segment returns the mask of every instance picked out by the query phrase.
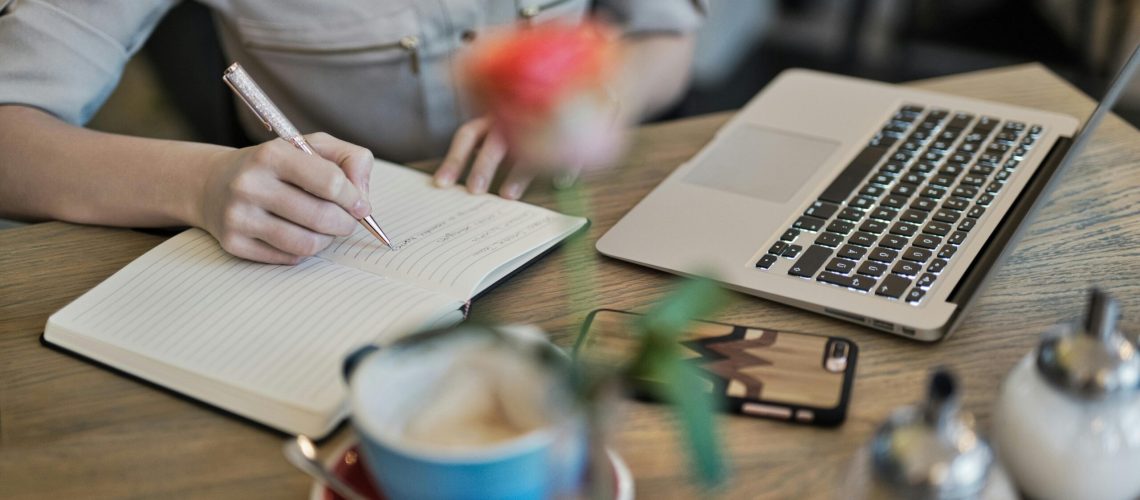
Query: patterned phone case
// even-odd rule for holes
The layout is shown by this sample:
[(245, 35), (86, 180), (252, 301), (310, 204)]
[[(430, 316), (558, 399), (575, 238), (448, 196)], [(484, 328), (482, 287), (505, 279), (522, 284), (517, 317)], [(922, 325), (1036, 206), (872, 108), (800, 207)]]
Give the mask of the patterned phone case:
[[(681, 343), (685, 357), (702, 367), (711, 391), (724, 396), (728, 410), (748, 415), (826, 426), (838, 425), (844, 421), (857, 357), (857, 346), (848, 339), (702, 321), (694, 321)], [(636, 346), (633, 325), (640, 315), (601, 308), (588, 316), (574, 349), (575, 355), (603, 362), (623, 362)], [(651, 391), (636, 390), (637, 396), (646, 397)]]

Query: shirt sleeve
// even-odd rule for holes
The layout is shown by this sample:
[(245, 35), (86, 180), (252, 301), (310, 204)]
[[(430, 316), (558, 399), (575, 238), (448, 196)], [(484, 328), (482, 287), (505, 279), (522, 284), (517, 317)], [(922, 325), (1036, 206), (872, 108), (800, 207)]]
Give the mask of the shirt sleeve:
[(626, 34), (668, 33), (681, 34), (693, 32), (699, 27), (703, 20), (708, 7), (708, 0), (596, 0), (596, 6), (601, 13), (612, 18), (621, 26)]
[(179, 0), (0, 0), (0, 104), (17, 104), (40, 108), (72, 124), (83, 125), (95, 114), (117, 84), (125, 63), (139, 48), (162, 17)]

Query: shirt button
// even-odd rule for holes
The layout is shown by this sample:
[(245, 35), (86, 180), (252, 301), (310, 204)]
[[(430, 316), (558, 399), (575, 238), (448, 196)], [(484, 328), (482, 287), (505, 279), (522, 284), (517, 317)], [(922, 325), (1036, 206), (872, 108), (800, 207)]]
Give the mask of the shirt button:
[(466, 43), (472, 42), (477, 38), (477, 33), (473, 30), (468, 29), (463, 31), (460, 36), (461, 40)]

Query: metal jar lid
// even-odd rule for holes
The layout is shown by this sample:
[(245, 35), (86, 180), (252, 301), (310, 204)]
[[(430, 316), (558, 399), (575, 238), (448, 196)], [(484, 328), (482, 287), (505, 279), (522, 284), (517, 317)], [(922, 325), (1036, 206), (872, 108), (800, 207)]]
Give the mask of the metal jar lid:
[(1118, 302), (1104, 291), (1094, 288), (1091, 292), (1085, 319), (1082, 325), (1072, 325), (1045, 339), (1039, 347), (1036, 362), (1039, 371), (1050, 384), (1067, 393), (1090, 399), (1104, 398), (1114, 394), (1140, 390), (1140, 356), (1135, 345), (1116, 328), (1120, 313)]
[(972, 416), (959, 411), (959, 395), (955, 379), (949, 371), (938, 370), (931, 377), (927, 399), (922, 406), (901, 408), (894, 413), (877, 431), (871, 443), (871, 452), (875, 479), (896, 497), (916, 499), (961, 499), (978, 497), (986, 486), (994, 455), (987, 443), (974, 432)]

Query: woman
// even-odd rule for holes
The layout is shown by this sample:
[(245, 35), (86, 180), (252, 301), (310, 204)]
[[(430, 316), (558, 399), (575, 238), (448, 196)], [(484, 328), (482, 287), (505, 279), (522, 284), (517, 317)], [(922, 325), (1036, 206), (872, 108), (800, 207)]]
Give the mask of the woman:
[(465, 183), (472, 193), (486, 192), (497, 172), (505, 170), (500, 195), (517, 199), (533, 179), (535, 170), (503, 164), (509, 152), (489, 119), (472, 115), (453, 85), (454, 59), (485, 30), (555, 21), (577, 21), (594, 11), (623, 29), (628, 39), (627, 65), (613, 84), (624, 114), (635, 120), (661, 110), (683, 92), (692, 55), (692, 32), (700, 21), (705, 0), (328, 0), (201, 0), (213, 10), (226, 58), (240, 62), (301, 131), (324, 131), (307, 136), (321, 157), (311, 157), (272, 137), (243, 109), (243, 129), (262, 144), (240, 149), (197, 143), (157, 140), (102, 133), (82, 128), (114, 88), (124, 65), (176, 0), (106, 0), (95, 2), (52, 0), (0, 0), (0, 217), (134, 227), (195, 226), (209, 231), (230, 254), (268, 263), (296, 263), (357, 228), (355, 219), (370, 212), (367, 181), (373, 155), (397, 162), (446, 155), (434, 178), (439, 186), (453, 185), (470, 164)]

